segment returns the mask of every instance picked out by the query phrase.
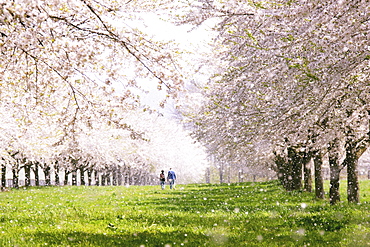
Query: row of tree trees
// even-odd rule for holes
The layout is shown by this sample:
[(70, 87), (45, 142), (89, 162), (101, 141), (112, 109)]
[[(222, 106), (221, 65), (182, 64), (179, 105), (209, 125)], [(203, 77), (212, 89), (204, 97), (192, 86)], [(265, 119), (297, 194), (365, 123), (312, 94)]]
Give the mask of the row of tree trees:
[(198, 114), (189, 115), (197, 128), (196, 135), (200, 141), (206, 145), (210, 153), (227, 162), (257, 164), (268, 164), (276, 170), (282, 183), (287, 190), (302, 190), (302, 174), (304, 170), (305, 189), (308, 189), (311, 180), (306, 164), (313, 159), (315, 166), (315, 187), (317, 197), (323, 198), (321, 169), (323, 157), (327, 157), (330, 167), (330, 200), (333, 205), (339, 202), (339, 175), (344, 166), (348, 170), (348, 202), (359, 202), (359, 190), (357, 168), (358, 160), (368, 147), (370, 142), (370, 126), (369, 122), (370, 106), (369, 89), (370, 49), (368, 41), (370, 37), (370, 15), (368, 2), (359, 0), (293, 1), (211, 1), (193, 1), (188, 7), (188, 17), (184, 17), (178, 22), (188, 22), (199, 25), (209, 19), (214, 20), (217, 33), (214, 62), (219, 67), (211, 82), (203, 85), (203, 93), (206, 98), (200, 110), (193, 110)]
[[(130, 166), (123, 163), (112, 164), (103, 166), (89, 163), (88, 161), (80, 162), (71, 157), (65, 158), (63, 164), (57, 160), (52, 165), (45, 163), (33, 162), (21, 157), (18, 153), (11, 155), (15, 158), (15, 162), (9, 168), (4, 164), (1, 165), (1, 188), (11, 187), (18, 188), (21, 186), (39, 186), (43, 185), (47, 186), (54, 185), (85, 185), (89, 186), (93, 185), (97, 186), (114, 185), (152, 185), (158, 183), (158, 177), (153, 171), (154, 167), (143, 164)], [(19, 176), (21, 171), (25, 172), (23, 178)], [(12, 176), (10, 179), (6, 176), (9, 171)]]
[[(38, 176), (38, 170), (42, 171), (46, 180), (50, 181), (50, 171), (54, 172), (55, 183), (60, 184), (58, 175), (61, 171), (64, 175), (64, 181), (67, 181), (69, 175), (78, 172), (82, 175), (81, 180), (86, 181), (83, 176), (86, 172), (91, 181), (91, 174), (108, 174), (117, 173), (117, 167), (121, 168), (119, 174), (130, 174), (134, 177), (140, 176), (142, 181), (148, 178), (158, 177), (159, 170), (172, 167), (178, 172), (180, 181), (198, 182), (202, 178), (193, 176), (193, 172), (203, 173), (207, 164), (205, 153), (199, 143), (195, 143), (186, 131), (175, 122), (166, 118), (140, 110), (126, 111), (119, 112), (120, 117), (124, 118), (126, 127), (120, 128), (115, 124), (91, 118), (88, 125), (76, 118), (75, 122), (74, 131), (65, 136), (62, 129), (43, 122), (39, 119), (33, 124), (25, 124), (15, 118), (8, 118), (3, 115), (0, 121), (2, 130), (2, 156), (1, 163), (3, 167), (2, 175), (4, 184), (7, 168), (12, 174), (13, 184), (17, 187), (20, 170), (24, 170), (26, 179), (26, 186), (29, 185), (31, 170), (34, 176)], [(48, 122), (53, 118), (47, 117)], [(117, 112), (120, 108), (114, 108)]]
[[(181, 55), (181, 51), (173, 52), (178, 46), (172, 42), (155, 40), (135, 26), (135, 21), (141, 21), (144, 12), (153, 10), (156, 6), (149, 2), (141, 3), (135, 1), (119, 2), (111, 0), (39, 1), (20, 0), (0, 3), (0, 116), (0, 148), (2, 168), (12, 170), (14, 183), (16, 186), (19, 171), (24, 168), (28, 185), (31, 170), (37, 176), (37, 170), (41, 168), (48, 178), (50, 170), (62, 170), (65, 175), (74, 174), (78, 169), (82, 175), (84, 170), (104, 173), (120, 164), (153, 177), (159, 170), (171, 167), (176, 169), (183, 181), (193, 181), (192, 172), (203, 173), (206, 163), (205, 155), (202, 148), (178, 125), (146, 106), (142, 106), (139, 96), (145, 93), (140, 83), (143, 78), (157, 85), (158, 89), (165, 90), (163, 102), (175, 96), (182, 85), (181, 66), (175, 62)], [(164, 102), (157, 103), (163, 106)]]

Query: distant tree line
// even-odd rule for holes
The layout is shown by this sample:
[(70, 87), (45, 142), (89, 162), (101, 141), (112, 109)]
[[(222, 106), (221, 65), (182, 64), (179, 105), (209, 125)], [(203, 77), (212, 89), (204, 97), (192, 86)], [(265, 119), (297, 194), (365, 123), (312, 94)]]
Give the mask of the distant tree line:
[[(20, 173), (23, 169), (24, 175), (24, 183), (21, 184), (27, 187), (44, 185), (48, 186), (53, 185), (73, 185), (71, 186), (81, 185), (92, 186), (90, 185), (100, 186), (113, 185), (111, 186), (126, 185), (150, 185), (157, 184), (157, 176), (154, 172), (153, 166), (142, 164), (129, 165), (122, 161), (117, 161), (117, 164), (98, 165), (94, 162), (84, 161), (70, 157), (53, 161), (51, 165), (42, 161), (29, 161), (21, 156), (18, 152), (13, 153), (14, 163), (6, 164), (4, 161), (1, 165), (1, 188), (9, 187), (20, 188)], [(11, 173), (11, 179), (7, 178), (7, 173)], [(44, 180), (41, 184), (40, 174), (41, 174)], [(33, 179), (34, 183), (30, 183)]]

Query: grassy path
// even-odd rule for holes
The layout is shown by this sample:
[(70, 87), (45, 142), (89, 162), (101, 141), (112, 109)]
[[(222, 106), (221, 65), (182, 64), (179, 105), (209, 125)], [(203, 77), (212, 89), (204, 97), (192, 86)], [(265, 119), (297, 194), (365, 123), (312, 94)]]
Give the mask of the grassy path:
[(370, 181), (362, 181), (361, 186), (362, 203), (358, 205), (349, 205), (345, 202), (335, 207), (329, 205), (327, 201), (315, 201), (312, 194), (295, 192), (287, 193), (274, 182), (233, 184), (229, 185), (178, 185), (176, 190), (160, 190), (159, 186), (125, 187), (44, 187), (23, 189), (0, 193), (0, 246), (135, 246), (139, 247), (160, 246), (170, 247), (181, 246), (332, 246), (370, 246)]

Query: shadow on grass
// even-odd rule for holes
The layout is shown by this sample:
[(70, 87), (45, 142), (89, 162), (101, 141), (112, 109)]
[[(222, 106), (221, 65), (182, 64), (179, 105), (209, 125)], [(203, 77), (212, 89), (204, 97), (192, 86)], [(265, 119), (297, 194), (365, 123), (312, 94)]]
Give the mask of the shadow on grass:
[[(0, 246), (42, 246), (42, 242), (50, 246), (164, 246), (251, 246), (339, 246), (344, 239), (347, 227), (354, 224), (352, 211), (347, 212), (345, 207), (332, 208), (324, 201), (316, 202), (313, 198), (313, 194), (302, 192), (285, 192), (275, 181), (262, 183), (249, 183), (213, 185), (178, 185), (176, 190), (162, 190), (158, 187), (149, 188), (138, 191), (133, 190), (129, 197), (126, 188), (113, 188), (103, 200), (86, 205), (86, 201), (81, 201), (76, 209), (79, 213), (75, 212), (75, 207), (70, 203), (62, 204), (68, 209), (74, 209), (66, 212), (72, 223), (75, 216), (78, 220), (61, 229), (49, 229), (48, 216), (42, 222), (47, 222), (46, 229), (41, 227), (34, 232), (23, 233), (17, 240), (8, 239), (4, 240), (0, 238)], [(10, 222), (11, 216), (4, 218), (3, 223)], [(94, 193), (93, 198), (102, 198)], [(363, 232), (368, 231), (364, 224)], [(90, 211), (93, 205), (94, 210)], [(18, 243), (13, 241), (23, 241)]]
[(285, 210), (288, 214), (292, 209), (296, 210), (300, 207), (302, 202), (308, 202), (313, 201), (312, 194), (301, 192), (288, 193), (276, 185), (276, 181), (261, 183), (257, 184), (250, 182), (249, 183), (214, 185), (198, 185), (182, 190), (180, 186), (175, 190), (159, 191), (154, 193), (160, 194), (162, 197), (144, 199), (138, 202), (133, 202), (127, 205), (140, 207), (150, 205), (156, 209), (164, 212), (173, 211), (193, 211), (203, 213), (211, 212), (211, 210), (227, 212), (234, 211), (242, 213), (251, 213), (260, 211), (264, 211)]
[[(37, 239), (37, 243), (44, 243), (48, 246), (99, 246), (103, 247), (118, 246), (125, 246), (129, 247), (134, 246), (145, 246), (162, 247), (166, 245), (173, 246), (181, 246), (185, 244), (189, 246), (201, 246), (210, 239), (206, 236), (202, 235), (195, 235), (194, 233), (190, 233), (175, 231), (176, 232), (159, 233), (143, 232), (130, 234), (124, 233), (94, 234), (90, 234), (83, 232), (69, 232), (47, 233), (38, 233), (27, 236), (24, 236), (22, 243), (13, 243), (13, 246), (32, 246), (32, 239)], [(191, 239), (191, 244), (189, 243), (189, 239)]]

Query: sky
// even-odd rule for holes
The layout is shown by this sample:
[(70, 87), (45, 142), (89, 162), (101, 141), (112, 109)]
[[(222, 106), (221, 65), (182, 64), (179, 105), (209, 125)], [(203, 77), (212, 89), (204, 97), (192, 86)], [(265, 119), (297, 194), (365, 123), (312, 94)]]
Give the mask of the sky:
[[(135, 25), (142, 28), (156, 40), (173, 41), (179, 44), (180, 48), (191, 53), (187, 56), (188, 61), (193, 61), (201, 57), (200, 50), (205, 51), (210, 48), (209, 43), (211, 39), (212, 31), (211, 33), (210, 28), (207, 24), (193, 29), (191, 25), (178, 26), (160, 19), (160, 17), (153, 13), (146, 13), (143, 19), (143, 23), (135, 23)], [(158, 84), (151, 81), (142, 79), (139, 84), (149, 93), (141, 95), (141, 102), (155, 109), (164, 115), (170, 117), (173, 115), (174, 103), (172, 100), (168, 100), (167, 106), (163, 109), (159, 106), (159, 102), (163, 100), (167, 94), (165, 89), (159, 91), (157, 88)], [(200, 80), (201, 75), (193, 75), (195, 78), (188, 78), (188, 80)]]

